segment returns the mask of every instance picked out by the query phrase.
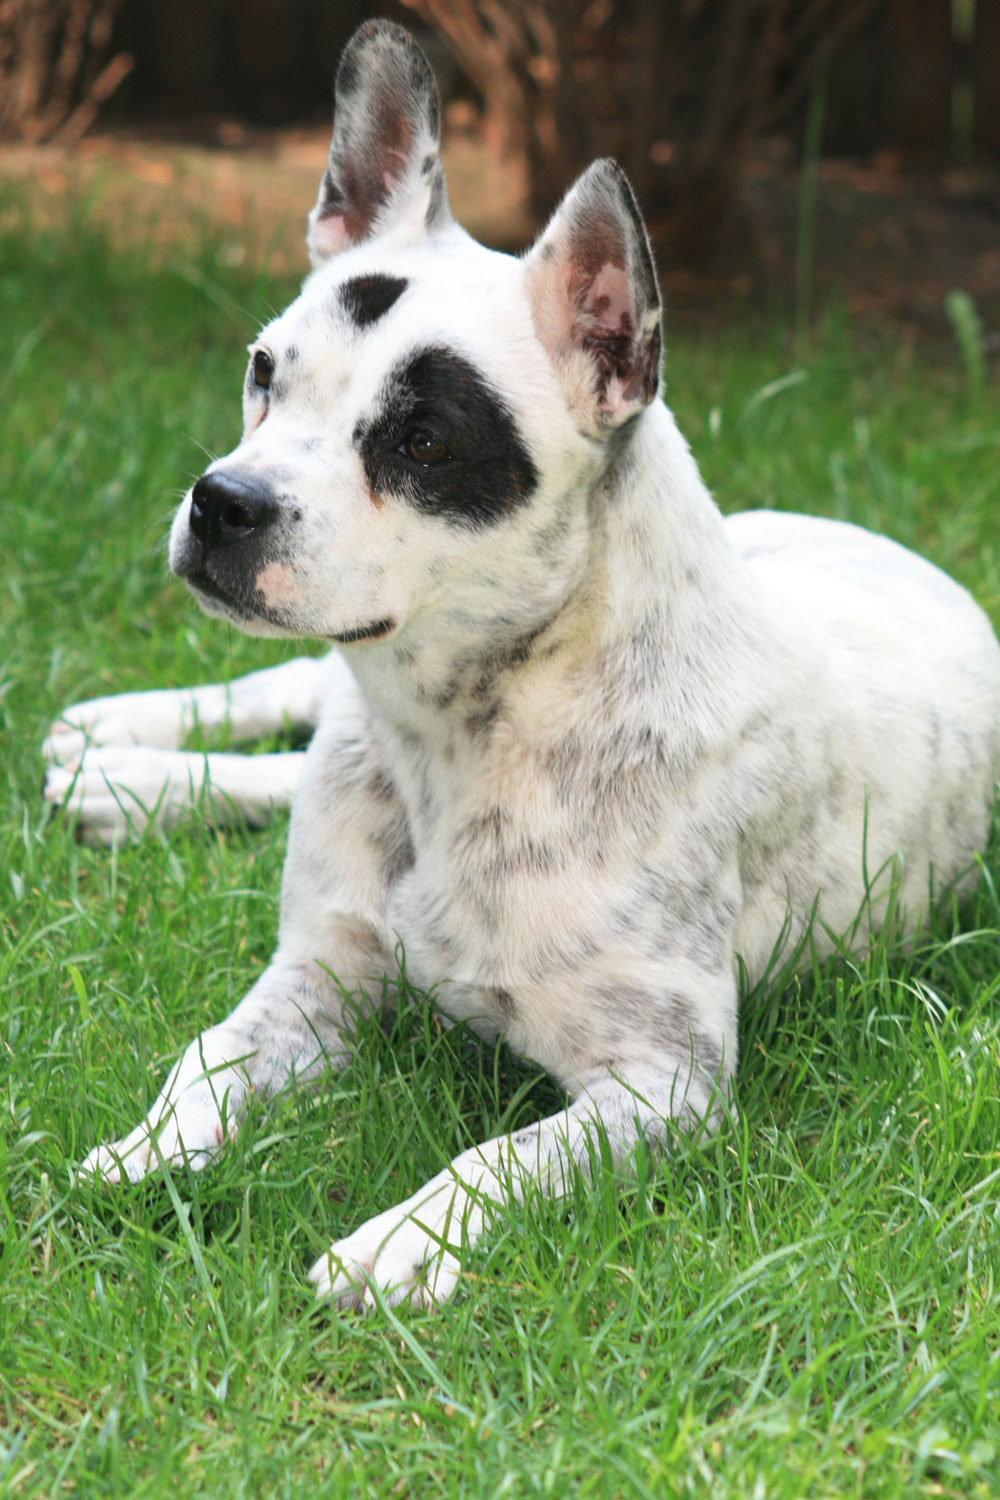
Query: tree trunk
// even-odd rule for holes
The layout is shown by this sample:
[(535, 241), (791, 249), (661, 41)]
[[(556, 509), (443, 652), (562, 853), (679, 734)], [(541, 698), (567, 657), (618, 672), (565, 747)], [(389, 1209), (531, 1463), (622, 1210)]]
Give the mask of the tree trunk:
[(740, 219), (737, 189), (742, 159), (751, 143), (801, 104), (820, 66), (873, 14), (881, 0), (403, 0), (450, 44), (461, 64), (481, 92), (491, 132), (509, 149), (527, 157), (532, 210), (541, 222), (576, 175), (598, 155), (615, 154), (624, 164), (651, 220), (666, 224), (682, 258), (697, 258), (733, 232)]
[(73, 139), (87, 128), (101, 106), (131, 68), (131, 60), (125, 53), (112, 54), (113, 22), (124, 0), (0, 0), (0, 138), (39, 141), (59, 135)]

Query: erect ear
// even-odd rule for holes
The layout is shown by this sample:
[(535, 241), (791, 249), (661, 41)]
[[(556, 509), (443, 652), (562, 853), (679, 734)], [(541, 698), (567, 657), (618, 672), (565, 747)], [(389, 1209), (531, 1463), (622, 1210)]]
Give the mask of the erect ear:
[(416, 238), (451, 221), (439, 149), (440, 108), (437, 88), (426, 58), (406, 29), (383, 20), (364, 23), (354, 34), (343, 51), (336, 76), (334, 126), (327, 168), (320, 186), (318, 200), (309, 217), (307, 242), (314, 267), (347, 247), (388, 231), (399, 230)]
[(614, 160), (596, 161), (571, 188), (524, 263), (536, 331), (557, 370), (569, 406), (582, 429), (594, 435), (622, 425), (652, 401), (658, 389), (661, 345), (659, 288), (648, 237), (629, 182)]

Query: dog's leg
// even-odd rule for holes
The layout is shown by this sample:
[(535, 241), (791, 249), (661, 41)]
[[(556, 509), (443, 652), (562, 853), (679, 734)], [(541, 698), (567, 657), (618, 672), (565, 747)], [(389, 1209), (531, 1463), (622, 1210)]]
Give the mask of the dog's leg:
[(341, 657), (321, 658), (301, 658), (222, 684), (179, 690), (156, 690), (93, 700), (72, 707), (55, 723), (42, 751), (49, 763), (42, 792), (46, 799), (66, 809), (91, 842), (110, 844), (141, 830), (151, 818), (167, 828), (195, 809), (207, 808), (218, 824), (241, 820), (260, 827), (292, 799), (303, 757), (295, 753), (254, 756), (186, 753), (175, 748), (197, 726), (210, 730), (226, 726), (236, 742), (289, 728), (303, 732), (315, 728), (325, 696), (340, 689), (352, 696), (356, 690)]
[(112, 1181), (137, 1181), (163, 1164), (203, 1168), (235, 1132), (251, 1093), (266, 1100), (293, 1077), (307, 1081), (327, 1066), (343, 1065), (345, 1050), (344, 993), (338, 983), (318, 966), (284, 961), (279, 954), (229, 1018), (192, 1041), (172, 1071), (144, 1120), (122, 1140), (91, 1149), (80, 1170)]
[[(381, 1002), (387, 975), (395, 973), (394, 936), (384, 925), (385, 894), (399, 865), (410, 857), (404, 812), (385, 776), (356, 695), (326, 704), (321, 725), (309, 750), (301, 756), (302, 782), (293, 813), (284, 878), (278, 948), (272, 963), (230, 1016), (192, 1042), (172, 1071), (144, 1120), (119, 1142), (90, 1151), (83, 1168), (113, 1180), (138, 1180), (164, 1162), (205, 1166), (239, 1122), (251, 1092), (267, 1099), (292, 1078), (307, 1080), (343, 1063), (353, 1014)], [(325, 822), (317, 816), (317, 805), (324, 809)]]
[(675, 1058), (651, 1056), (628, 1082), (602, 1070), (566, 1110), (508, 1136), (496, 1138), (463, 1152), (410, 1198), (365, 1223), (355, 1232), (331, 1245), (309, 1273), (319, 1295), (370, 1310), (375, 1304), (374, 1287), (392, 1304), (408, 1301), (417, 1306), (439, 1304), (453, 1294), (461, 1274), (461, 1251), (474, 1243), (484, 1228), (486, 1203), (507, 1200), (522, 1201), (529, 1181), (548, 1195), (559, 1197), (568, 1189), (572, 1170), (603, 1161), (602, 1143), (606, 1140), (615, 1164), (620, 1164), (642, 1137), (654, 1147), (663, 1143), (671, 1116), (687, 1129), (704, 1121), (710, 1127), (719, 1102), (717, 1089), (696, 1081), (689, 1061), (679, 1066)]
[(151, 819), (166, 829), (196, 811), (220, 825), (243, 822), (252, 827), (266, 826), (277, 811), (291, 804), (305, 755), (295, 751), (256, 755), (184, 752), (152, 748), (108, 746), (89, 750), (75, 767), (51, 766), (46, 775), (44, 795), (69, 813), (88, 842), (111, 846), (130, 834), (138, 835)]
[(227, 728), (234, 742), (240, 743), (289, 728), (306, 731), (314, 729), (329, 681), (338, 672), (347, 672), (339, 657), (300, 658), (246, 675), (227, 684), (212, 684), (182, 689), (160, 689), (91, 699), (68, 707), (53, 724), (43, 747), (43, 756), (49, 765), (74, 765), (86, 750), (95, 746), (143, 746), (176, 750), (197, 727), (209, 731)]

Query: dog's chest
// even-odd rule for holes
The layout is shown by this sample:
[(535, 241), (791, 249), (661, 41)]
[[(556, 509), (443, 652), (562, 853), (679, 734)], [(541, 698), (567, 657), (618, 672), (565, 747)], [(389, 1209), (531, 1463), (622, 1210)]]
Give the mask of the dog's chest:
[[(580, 880), (565, 812), (544, 788), (524, 786), (525, 799), (483, 797), (463, 800), (443, 783), (410, 825), (414, 858), (411, 868), (401, 875), (388, 893), (388, 922), (403, 940), (408, 956), (420, 956), (423, 982), (437, 982), (446, 978), (486, 984), (512, 982), (536, 945), (538, 932), (554, 906), (565, 907), (565, 892)], [(490, 958), (493, 953), (504, 955), (501, 974), (499, 959)], [(561, 911), (563, 923), (571, 915)]]
[(607, 882), (567, 855), (555, 860), (548, 840), (506, 827), (507, 838), (492, 828), (465, 825), (420, 851), (412, 869), (396, 883), (388, 902), (388, 925), (404, 953), (408, 980), (432, 996), (438, 1009), (453, 1020), (465, 1021), (488, 1039), (504, 1034), (516, 1050), (554, 1066), (574, 1051), (573, 1036), (589, 1007), (587, 997), (603, 974), (611, 984), (615, 962), (608, 915), (619, 902), (610, 898)]
[[(460, 779), (419, 775), (423, 805), (410, 820), (413, 864), (395, 880), (387, 894), (385, 922), (390, 949), (401, 943), (408, 977), (419, 988), (432, 991), (441, 1010), (487, 1034), (504, 1033), (515, 1048), (551, 1065), (591, 1045), (624, 982), (632, 993), (663, 990), (662, 969), (670, 950), (712, 947), (711, 962), (724, 965), (724, 937), (714, 905), (697, 894), (717, 887), (715, 868), (708, 870), (709, 843), (686, 840), (687, 818), (669, 815), (669, 787), (662, 783), (662, 767), (642, 764), (643, 773), (611, 775), (594, 746), (579, 747), (574, 736), (575, 754), (553, 755), (549, 744), (477, 780), (476, 796), (462, 795)], [(681, 932), (674, 900), (684, 912), (700, 910), (689, 934)]]

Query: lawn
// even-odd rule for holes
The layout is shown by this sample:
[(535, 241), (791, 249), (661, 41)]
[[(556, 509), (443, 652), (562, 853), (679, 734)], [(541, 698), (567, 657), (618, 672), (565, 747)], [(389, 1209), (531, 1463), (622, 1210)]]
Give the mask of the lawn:
[[(251, 641), (200, 615), (165, 568), (165, 535), (175, 501), (205, 459), (235, 442), (244, 344), (293, 286), (223, 264), (207, 231), (165, 269), (150, 271), (141, 246), (113, 252), (83, 210), (36, 234), (17, 203), (0, 201), (0, 302), (5, 394), (0, 486), (0, 1215), (0, 1495), (286, 1495), (882, 1497), (1000, 1495), (1000, 838), (995, 838), (973, 900), (941, 912), (910, 954), (886, 946), (763, 986), (743, 1008), (738, 1114), (713, 1141), (680, 1141), (663, 1163), (639, 1156), (633, 1180), (602, 1177), (561, 1204), (538, 1199), (500, 1211), (455, 1300), (438, 1314), (382, 1311), (368, 1319), (313, 1306), (304, 1273), (328, 1241), (411, 1191), (463, 1146), (555, 1107), (552, 1085), (505, 1052), (440, 1029), (418, 994), (387, 1033), (367, 1026), (350, 1069), (314, 1094), (294, 1094), (250, 1123), (213, 1170), (122, 1190), (74, 1182), (74, 1166), (93, 1143), (130, 1125), (186, 1039), (228, 1010), (266, 961), (274, 938), (284, 826), (256, 835), (182, 828), (110, 854), (85, 847), (41, 804), (39, 742), (60, 705), (91, 694), (230, 676), (280, 658), (290, 648)], [(768, 504), (849, 517), (915, 545), (971, 586), (1000, 624), (1000, 398), (957, 349), (927, 358), (887, 333), (874, 338), (832, 313), (797, 355), (777, 326), (668, 339), (668, 397), (724, 507)]]

